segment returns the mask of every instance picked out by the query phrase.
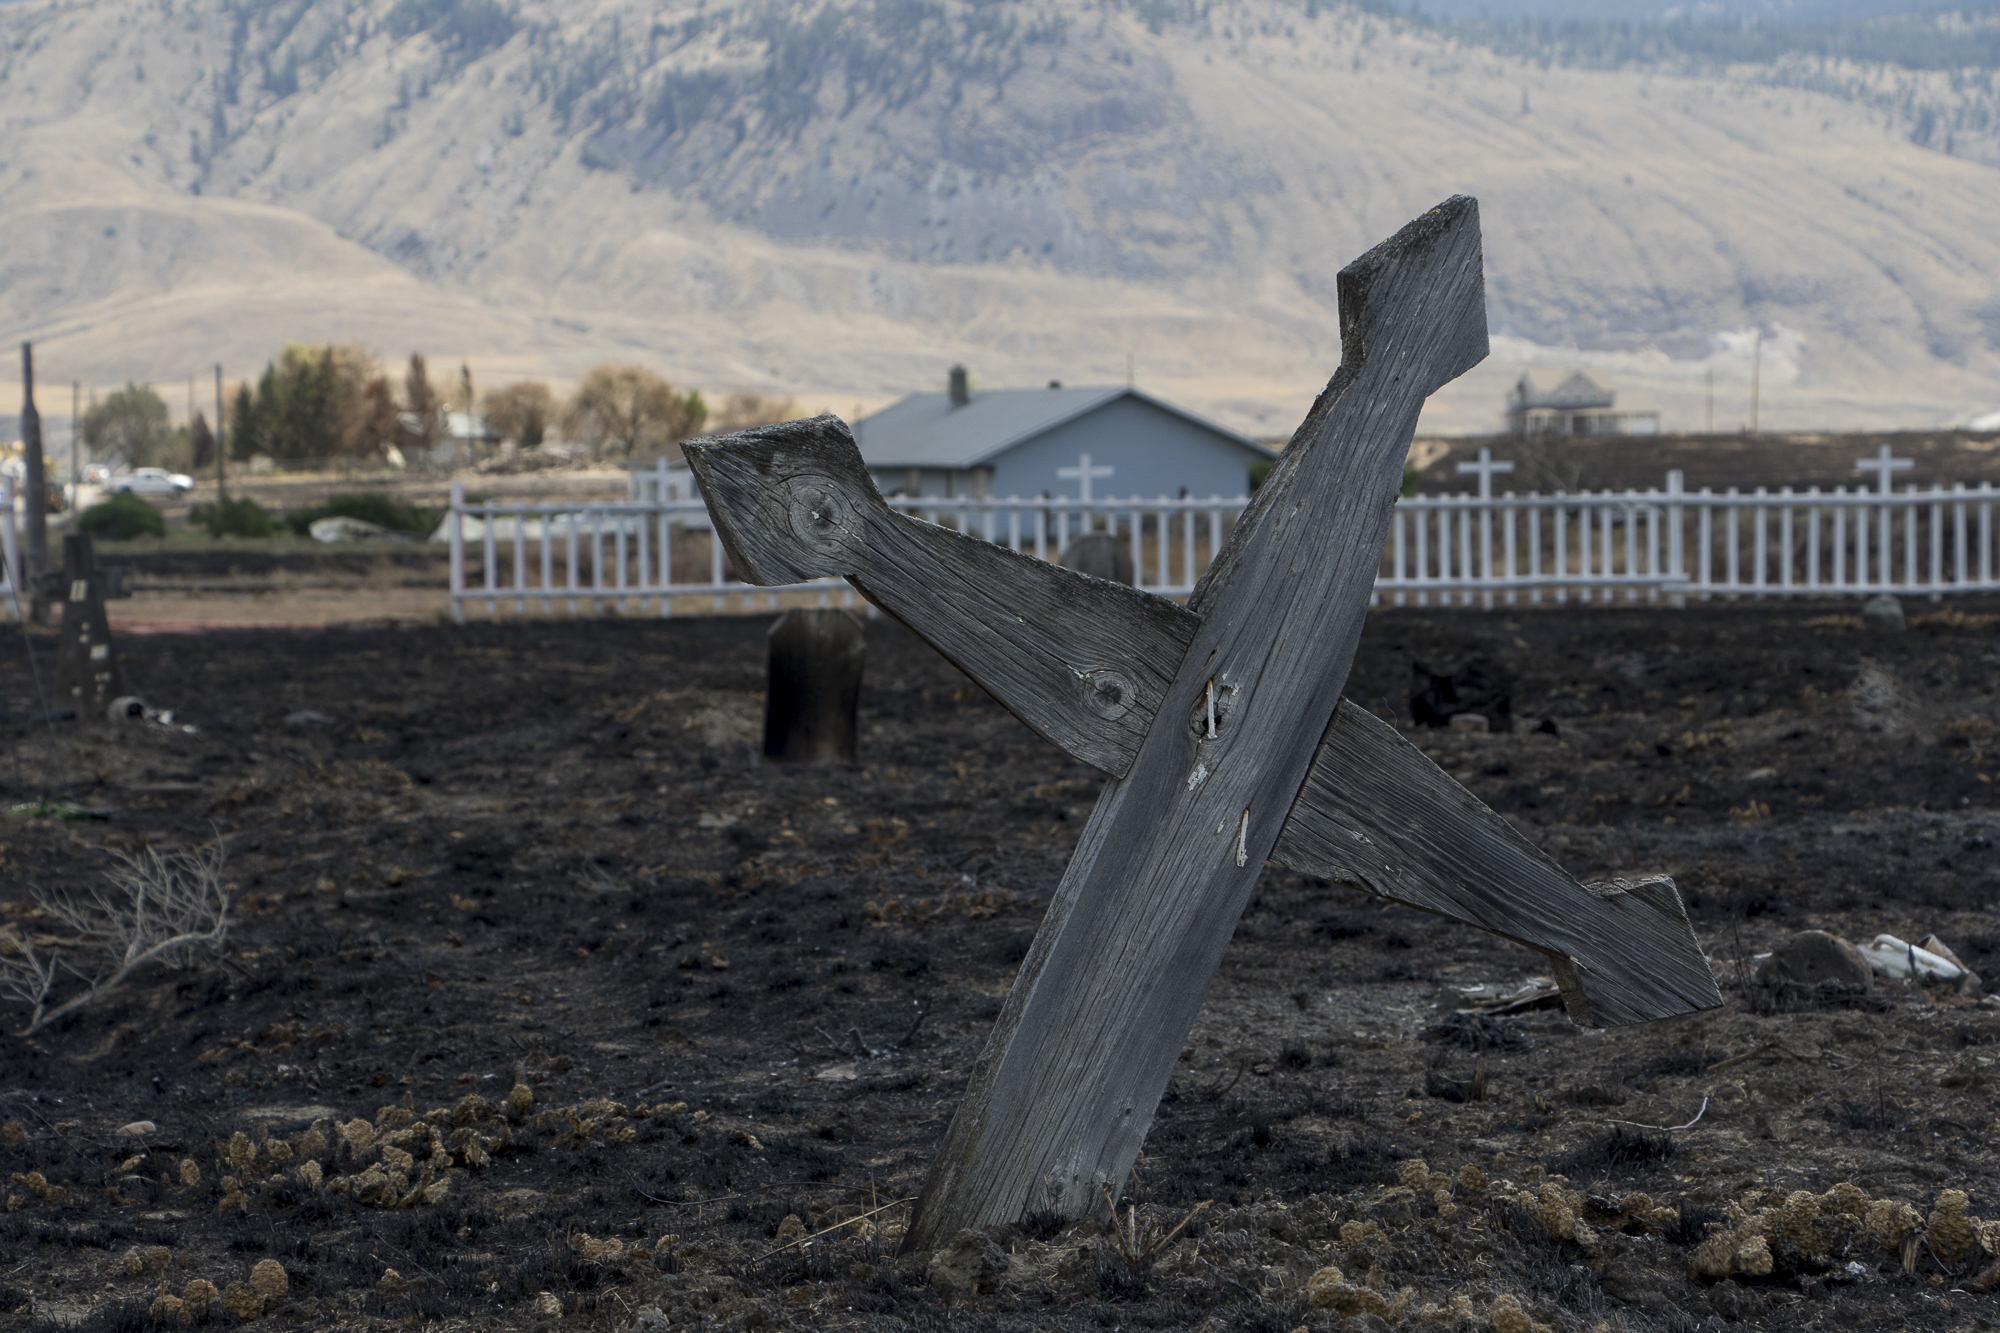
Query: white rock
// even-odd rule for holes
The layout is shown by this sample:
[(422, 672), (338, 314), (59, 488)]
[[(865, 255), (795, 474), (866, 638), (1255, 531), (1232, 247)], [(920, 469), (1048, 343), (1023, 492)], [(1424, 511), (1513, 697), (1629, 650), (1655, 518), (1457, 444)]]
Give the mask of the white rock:
[(1964, 980), (1964, 970), (1950, 960), (1888, 934), (1880, 934), (1859, 949), (1876, 973), (1897, 979), (1957, 982)]
[(382, 525), (351, 517), (337, 515), (315, 520), (309, 526), (309, 534), (315, 541), (330, 544), (394, 536), (398, 535)]

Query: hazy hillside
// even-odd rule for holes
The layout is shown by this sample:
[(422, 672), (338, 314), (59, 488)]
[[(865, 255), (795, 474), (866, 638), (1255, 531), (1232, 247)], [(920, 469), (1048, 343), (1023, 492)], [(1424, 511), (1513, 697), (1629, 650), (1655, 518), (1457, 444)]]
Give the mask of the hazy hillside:
[[(1442, 196), (1469, 191), (1483, 200), (1496, 357), (1433, 405), (1435, 427), (1490, 427), (1505, 385), (1525, 367), (1588, 362), (1663, 400), (1671, 425), (1699, 428), (1704, 378), (1714, 373), (1718, 425), (1743, 418), (1753, 329), (1762, 325), (1766, 425), (1931, 422), (2000, 405), (2000, 129), (1974, 124), (1993, 75), (1825, 57), (1814, 80), (1765, 64), (1496, 52), (1465, 44), (1463, 30), (1320, 3), (1057, 3), (1052, 0), (857, 0), (814, 8), (770, 0), (495, 4), (488, 0), (75, 0), (0, 7), (0, 321), (42, 342), (52, 378), (179, 380), (217, 358), (247, 370), (283, 337), (344, 338), (472, 362), (479, 374), (573, 374), (601, 356), (635, 357), (705, 388), (775, 387), (844, 412), (929, 383), (962, 358), (988, 383), (1116, 381), (1132, 359), (1139, 382), (1256, 431), (1289, 427), (1338, 358), (1332, 276), (1342, 262)], [(1897, 80), (1931, 80), (1958, 101), (1949, 153), (1917, 143), (1921, 108), (1884, 103)]]

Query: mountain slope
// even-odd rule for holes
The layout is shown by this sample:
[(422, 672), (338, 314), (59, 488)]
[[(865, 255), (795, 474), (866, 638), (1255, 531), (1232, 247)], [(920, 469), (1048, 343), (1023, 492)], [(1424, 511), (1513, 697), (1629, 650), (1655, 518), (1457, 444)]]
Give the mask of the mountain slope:
[(0, 314), (88, 380), (176, 379), (219, 357), (247, 370), (285, 337), (341, 337), (472, 361), (482, 377), (531, 371), (565, 377), (602, 356), (634, 357), (704, 388), (775, 387), (843, 412), (927, 384), (961, 358), (991, 383), (1115, 381), (1133, 363), (1140, 383), (1254, 431), (1286, 430), (1338, 359), (1333, 276), (1342, 263), (1448, 193), (1482, 198), (1495, 357), (1432, 404), (1431, 427), (1490, 428), (1505, 386), (1525, 367), (1588, 363), (1663, 401), (1670, 426), (1700, 428), (1705, 377), (1714, 374), (1718, 427), (1741, 420), (1758, 326), (1766, 426), (1931, 422), (2000, 404), (2000, 170), (1912, 143), (1910, 127), (1867, 102), (1768, 82), (1766, 69), (1701, 76), (1539, 66), (1354, 10), (1262, 0), (1209, 6), (878, 0), (808, 10), (775, 2), (552, 5), (450, 0), (38, 4), (1, 8)]

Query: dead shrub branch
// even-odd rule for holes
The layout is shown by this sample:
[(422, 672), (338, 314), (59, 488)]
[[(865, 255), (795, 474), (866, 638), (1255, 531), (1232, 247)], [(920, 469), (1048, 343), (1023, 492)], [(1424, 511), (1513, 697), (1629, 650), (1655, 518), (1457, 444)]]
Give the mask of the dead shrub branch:
[[(47, 933), (26, 931), (12, 924), (0, 930), (0, 996), (26, 1007), (29, 1019), (17, 1034), (25, 1037), (108, 994), (143, 964), (156, 960), (174, 967), (185, 967), (201, 954), (219, 949), (230, 928), (229, 897), (221, 878), (226, 853), (219, 837), (214, 844), (191, 851), (164, 853), (148, 846), (135, 854), (112, 852), (114, 862), (100, 882), (84, 889), (36, 890), (33, 895), (39, 918), (55, 927)], [(74, 978), (84, 989), (57, 1004), (51, 1001), (66, 978)]]

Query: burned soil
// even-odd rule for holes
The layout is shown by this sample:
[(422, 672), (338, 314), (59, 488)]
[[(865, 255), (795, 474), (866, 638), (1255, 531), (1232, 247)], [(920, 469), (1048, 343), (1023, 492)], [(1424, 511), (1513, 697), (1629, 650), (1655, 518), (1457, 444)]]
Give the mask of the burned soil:
[[(1094, 1329), (1995, 1328), (2000, 1172), (2000, 1014), (1973, 995), (1882, 980), (1868, 993), (1757, 986), (1754, 958), (1802, 929), (1944, 940), (1973, 969), (2000, 981), (2000, 607), (1912, 605), (1906, 633), (1872, 633), (1848, 607), (1770, 605), (1375, 612), (1348, 695), (1400, 724), (1434, 759), (1580, 878), (1673, 874), (1727, 998), (1723, 1009), (1633, 1029), (1580, 1031), (1557, 1010), (1478, 1011), (1545, 972), (1543, 958), (1503, 940), (1274, 867), (1244, 916), (1149, 1135), (1117, 1227), (1038, 1212), (930, 1254), (897, 1254), (902, 1220), (1100, 786), (893, 623), (871, 621), (859, 766), (796, 769), (760, 761), (766, 620), (571, 621), (381, 630), (216, 633), (126, 640), (125, 679), (176, 725), (43, 722), (18, 633), (0, 651), (6, 806), (55, 800), (102, 814), (82, 821), (11, 815), (0, 832), (0, 925), (63, 949), (34, 892), (100, 883), (114, 851), (225, 843), (235, 924), (222, 955), (144, 969), (108, 998), (23, 1039), (15, 1004), (0, 1043), (0, 1325), (111, 1330), (265, 1321), (291, 1326)], [(1501, 733), (1411, 727), (1412, 663), (1443, 672), (1474, 657), (1513, 725)]]

